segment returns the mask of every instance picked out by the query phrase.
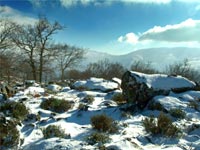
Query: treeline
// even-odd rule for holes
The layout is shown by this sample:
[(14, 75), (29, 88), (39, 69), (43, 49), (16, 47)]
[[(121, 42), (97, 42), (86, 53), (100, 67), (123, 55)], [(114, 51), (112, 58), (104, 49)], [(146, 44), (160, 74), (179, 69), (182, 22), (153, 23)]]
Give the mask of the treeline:
[(7, 19), (0, 20), (0, 79), (6, 79), (9, 83), (11, 78), (15, 78), (32, 79), (41, 82), (46, 78), (52, 78), (55, 72), (54, 71), (56, 67), (60, 72), (62, 81), (63, 79), (65, 70), (79, 63), (83, 58), (85, 50), (81, 48), (64, 44), (54, 43), (54, 35), (59, 31), (65, 28), (57, 22), (52, 23), (44, 17), (40, 17), (36, 23), (27, 25), (27, 24), (20, 25)]
[(90, 77), (98, 77), (106, 79), (111, 79), (115, 77), (121, 78), (125, 72), (125, 71), (130, 70), (144, 73), (149, 74), (157, 74), (159, 73), (171, 75), (173, 76), (180, 75), (198, 83), (200, 83), (200, 72), (192, 67), (187, 59), (186, 59), (181, 62), (176, 62), (171, 64), (167, 66), (163, 69), (165, 71), (159, 71), (154, 68), (150, 62), (146, 63), (141, 61), (134, 61), (130, 68), (125, 68), (122, 64), (115, 62), (117, 63), (110, 62), (109, 60), (105, 59), (94, 63), (90, 63), (84, 71), (80, 71), (75, 69), (68, 70), (65, 75), (66, 80), (67, 79), (76, 79), (74, 80), (81, 79), (87, 79)]

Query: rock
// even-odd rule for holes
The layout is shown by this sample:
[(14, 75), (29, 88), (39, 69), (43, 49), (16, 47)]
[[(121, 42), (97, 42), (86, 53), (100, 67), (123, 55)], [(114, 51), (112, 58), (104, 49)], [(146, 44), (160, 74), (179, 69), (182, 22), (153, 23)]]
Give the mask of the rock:
[(17, 91), (5, 83), (3, 82), (1, 82), (0, 85), (0, 94), (1, 92), (4, 96), (4, 99), (6, 99), (11, 96), (13, 96), (16, 92)]
[(128, 71), (123, 75), (122, 80), (122, 82), (121, 87), (123, 91), (123, 95), (126, 101), (135, 104), (141, 109), (143, 109), (154, 96), (159, 95), (168, 95), (170, 91), (177, 92), (184, 92), (188, 90), (192, 90), (196, 87), (195, 83), (183, 77), (179, 76), (170, 76), (162, 74), (152, 74), (150, 75), (132, 71)]
[(74, 88), (78, 90), (91, 90), (95, 91), (95, 90), (97, 91), (108, 92), (118, 89), (119, 87), (118, 83), (111, 81), (100, 78), (91, 78), (85, 81), (76, 81), (72, 86), (72, 88)]

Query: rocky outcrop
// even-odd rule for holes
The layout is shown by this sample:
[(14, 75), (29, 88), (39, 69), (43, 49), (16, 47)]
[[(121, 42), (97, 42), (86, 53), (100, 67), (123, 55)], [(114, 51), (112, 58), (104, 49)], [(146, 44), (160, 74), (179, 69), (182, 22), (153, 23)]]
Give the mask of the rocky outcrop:
[(4, 96), (4, 99), (13, 95), (16, 93), (16, 90), (11, 87), (5, 83), (3, 82), (1, 82), (0, 85), (0, 94), (1, 92)]
[(194, 89), (197, 85), (195, 83), (183, 77), (179, 76), (171, 76), (160, 74), (154, 74), (150, 75), (132, 71), (128, 71), (123, 75), (122, 80), (122, 82), (121, 87), (123, 91), (123, 95), (126, 100), (127, 101), (131, 103), (136, 104), (139, 108), (143, 109), (154, 96), (159, 95), (168, 95), (170, 91), (177, 92), (185, 92), (185, 91)]

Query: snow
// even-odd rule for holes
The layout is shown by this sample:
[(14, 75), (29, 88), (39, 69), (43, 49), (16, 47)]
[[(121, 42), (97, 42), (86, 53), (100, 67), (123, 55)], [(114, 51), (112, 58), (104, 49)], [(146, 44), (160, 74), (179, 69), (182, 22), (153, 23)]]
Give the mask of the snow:
[[(162, 96), (160, 95), (153, 98), (153, 102), (159, 102), (167, 110), (174, 108), (179, 108), (186, 112), (186, 118), (181, 120), (174, 120), (174, 124), (178, 125), (183, 130), (184, 134), (180, 139), (172, 138), (167, 138), (159, 136), (150, 136), (145, 130), (141, 120), (152, 115), (158, 116), (161, 112), (155, 109), (154, 111), (146, 109), (142, 112), (133, 113), (131, 112), (123, 112), (119, 109), (125, 106), (118, 106), (112, 99), (113, 95), (123, 92), (119, 89), (107, 93), (107, 89), (114, 89), (119, 86), (117, 83), (97, 78), (92, 78), (85, 81), (77, 81), (74, 86), (84, 86), (88, 88), (86, 91), (80, 91), (66, 87), (54, 94), (47, 97), (43, 95), (45, 89), (40, 87), (30, 87), (18, 93), (13, 97), (10, 100), (20, 101), (23, 97), (28, 99), (23, 102), (32, 114), (39, 114), (42, 120), (36, 121), (23, 122), (20, 127), (19, 125), (20, 137), (24, 139), (24, 143), (18, 148), (25, 150), (42, 150), (49, 149), (62, 150), (66, 149), (71, 150), (79, 150), (83, 149), (88, 150), (93, 150), (98, 149), (98, 144), (89, 146), (86, 140), (87, 136), (95, 131), (92, 127), (90, 121), (91, 117), (98, 114), (106, 114), (114, 119), (118, 123), (119, 129), (119, 133), (110, 134), (111, 141), (104, 145), (108, 148), (113, 148), (121, 150), (171, 150), (200, 149), (200, 128), (196, 128), (192, 131), (188, 133), (187, 130), (196, 124), (200, 124), (200, 112), (192, 108), (187, 107), (190, 101), (196, 101), (199, 105), (200, 91), (189, 91), (177, 94), (172, 92), (167, 96)], [(41, 101), (50, 97), (53, 97), (58, 99), (62, 99), (75, 102), (73, 108), (66, 112), (62, 113), (54, 113), (48, 110), (40, 108)], [(71, 138), (70, 139), (64, 138), (56, 138), (44, 139), (43, 136), (42, 129), (50, 125), (57, 125), (64, 130), (66, 134), (70, 134)], [(177, 82), (172, 84), (169, 86), (162, 86), (156, 82), (164, 80), (159, 74), (151, 77), (147, 76), (143, 79), (148, 80), (148, 85), (156, 85), (157, 88), (163, 88), (167, 89), (175, 86), (180, 87)], [(94, 101), (90, 104), (86, 104), (83, 100), (88, 95), (94, 96)], [(193, 86), (194, 84), (190, 81), (180, 77), (180, 84)], [(88, 106), (88, 110), (84, 111), (78, 110), (79, 103), (83, 103)], [(33, 97), (37, 93), (42, 95), (39, 97)], [(187, 81), (187, 84), (182, 84), (183, 81)], [(173, 78), (168, 81), (176, 81)], [(52, 89), (57, 88), (53, 84)]]
[(43, 94), (44, 92), (44, 88), (38, 87), (30, 87), (24, 91), (24, 92), (25, 95), (29, 94), (33, 95), (38, 94)]
[(107, 91), (113, 90), (118, 88), (119, 87), (118, 83), (106, 80), (102, 78), (93, 78), (95, 77), (91, 78), (85, 81), (77, 81), (72, 85), (76, 88), (80, 87), (84, 87), (89, 90), (99, 90), (104, 92)]
[(197, 85), (193, 82), (183, 77), (179, 76), (171, 76), (160, 74), (156, 74), (150, 75), (137, 72), (131, 71), (131, 76), (135, 77), (137, 81), (137, 82), (141, 83), (145, 83), (149, 88), (151, 88), (159, 90), (169, 90), (179, 88), (185, 88), (189, 87), (191, 88), (196, 86)]
[(52, 84), (48, 85), (47, 89), (52, 91), (57, 92), (61, 90), (61, 86), (55, 84)]

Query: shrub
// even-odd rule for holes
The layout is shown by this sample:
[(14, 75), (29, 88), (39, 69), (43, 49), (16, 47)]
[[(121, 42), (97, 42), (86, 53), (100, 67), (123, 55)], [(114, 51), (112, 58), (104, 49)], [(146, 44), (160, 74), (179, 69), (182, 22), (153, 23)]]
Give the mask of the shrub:
[(23, 103), (17, 102), (7, 102), (0, 106), (0, 111), (4, 113), (5, 115), (10, 116), (22, 121), (23, 120), (25, 119), (28, 114), (28, 111), (26, 107)]
[(55, 98), (52, 98), (45, 100), (41, 103), (40, 107), (44, 109), (53, 111), (59, 113), (61, 113), (69, 110), (72, 106), (72, 105), (69, 101), (56, 99)]
[(180, 109), (171, 109), (169, 112), (172, 116), (178, 118), (182, 119), (185, 118), (186, 114), (185, 112)]
[(16, 127), (16, 123), (13, 121), (7, 120), (5, 124), (5, 121), (4, 123), (0, 122), (0, 149), (5, 149), (9, 148), (13, 149), (17, 149), (17, 147), (19, 143), (19, 138), (20, 136), (18, 131)]
[(88, 110), (88, 106), (82, 103), (80, 103), (78, 107), (79, 110), (83, 111), (87, 111)]
[(84, 98), (84, 102), (85, 100), (88, 104), (92, 104), (94, 100), (94, 96), (90, 95), (88, 95)]
[(117, 93), (119, 94), (115, 94), (112, 99), (114, 101), (119, 105), (122, 104), (126, 103), (126, 101), (123, 96), (122, 93)]
[(96, 144), (97, 143), (100, 145), (104, 144), (110, 141), (110, 140), (109, 136), (104, 133), (94, 132), (96, 133), (93, 133), (87, 137), (87, 142), (92, 145)]
[(96, 115), (92, 117), (91, 118), (91, 123), (94, 129), (99, 130), (97, 131), (105, 132), (114, 133), (118, 131), (117, 125), (116, 124), (113, 119), (109, 117), (105, 114), (99, 114), (101, 115)]
[(42, 130), (43, 134), (45, 139), (56, 137), (65, 138), (70, 138), (70, 135), (69, 134), (65, 134), (65, 131), (63, 129), (62, 130), (60, 126), (53, 125), (49, 125), (48, 127)]
[(159, 103), (156, 102), (154, 103), (149, 104), (148, 108), (151, 110), (156, 110), (163, 111), (164, 110), (163, 106)]
[(150, 118), (146, 118), (143, 120), (143, 124), (145, 128), (146, 131), (149, 132), (154, 135), (160, 134), (167, 137), (177, 137), (180, 132), (180, 130), (174, 125), (172, 123), (171, 119), (167, 117), (167, 116), (162, 113), (161, 113), (157, 119), (157, 121), (151, 116)]
[(198, 103), (194, 101), (190, 101), (188, 105), (190, 107), (198, 111), (199, 111), (199, 107)]

